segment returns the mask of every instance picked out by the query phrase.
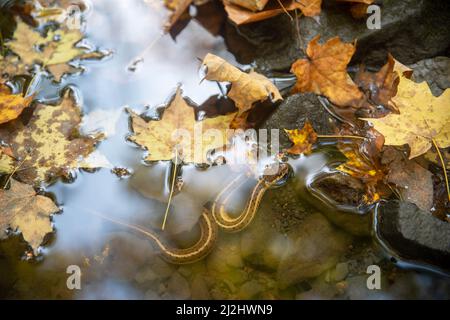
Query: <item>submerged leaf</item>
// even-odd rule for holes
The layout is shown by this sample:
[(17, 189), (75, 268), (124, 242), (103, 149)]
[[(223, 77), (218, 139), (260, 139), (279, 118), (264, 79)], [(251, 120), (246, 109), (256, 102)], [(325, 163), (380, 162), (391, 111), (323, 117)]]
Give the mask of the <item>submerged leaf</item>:
[(84, 59), (86, 54), (86, 49), (76, 47), (76, 44), (83, 39), (83, 34), (78, 30), (67, 30), (63, 29), (54, 31), (49, 31), (46, 37), (42, 37), (40, 33), (34, 30), (22, 21), (18, 21), (16, 29), (13, 36), (13, 40), (4, 44), (20, 57), (20, 63), (22, 64), (19, 69), (24, 71), (34, 63), (38, 63), (47, 68), (49, 72), (53, 74), (56, 80), (60, 80), (63, 74), (77, 72), (80, 70), (69, 66), (66, 64), (75, 59)]
[(347, 161), (336, 168), (338, 170), (362, 181), (365, 185), (366, 191), (365, 202), (369, 204), (379, 200), (380, 196), (377, 190), (377, 184), (383, 180), (385, 176), (384, 168), (382, 166), (378, 161), (372, 161), (365, 157), (360, 150), (360, 146), (354, 143), (350, 144), (339, 143), (338, 146), (339, 150), (344, 154), (347, 159)]

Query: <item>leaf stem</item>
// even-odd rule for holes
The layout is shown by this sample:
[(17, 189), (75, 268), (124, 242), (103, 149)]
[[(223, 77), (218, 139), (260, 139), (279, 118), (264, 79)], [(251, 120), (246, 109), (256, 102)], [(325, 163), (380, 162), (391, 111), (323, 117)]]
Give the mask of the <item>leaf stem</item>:
[(175, 158), (175, 164), (174, 168), (172, 181), (170, 191), (169, 197), (165, 213), (163, 222), (162, 227), (161, 229), (164, 230), (165, 228), (166, 223), (168, 215), (171, 202), (174, 190), (174, 187), (177, 174), (178, 158), (178, 152), (176, 149)]
[(364, 140), (367, 138), (359, 136), (345, 135), (317, 135), (318, 138), (332, 138), (353, 139), (357, 139)]
[(431, 139), (432, 142), (436, 150), (440, 160), (444, 175), (445, 179), (446, 186), (448, 198), (449, 202), (450, 200), (450, 189), (449, 182), (447, 174), (446, 166), (442, 155), (438, 146), (435, 140), (433, 139)]

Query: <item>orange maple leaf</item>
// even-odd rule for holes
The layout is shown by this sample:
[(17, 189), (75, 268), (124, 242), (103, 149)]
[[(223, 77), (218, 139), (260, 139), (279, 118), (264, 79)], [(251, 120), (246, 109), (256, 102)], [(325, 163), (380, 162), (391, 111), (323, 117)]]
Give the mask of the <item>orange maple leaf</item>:
[(312, 126), (309, 121), (306, 121), (302, 129), (298, 129), (290, 130), (285, 129), (285, 131), (288, 135), (289, 139), (295, 144), (286, 151), (291, 154), (299, 155), (302, 154), (309, 154), (312, 149), (312, 145), (316, 142), (317, 138), (317, 134)]
[(318, 43), (320, 36), (316, 36), (308, 45), (307, 50), (308, 59), (298, 59), (292, 66), (291, 71), (296, 75), (297, 79), (296, 85), (293, 89), (294, 92), (312, 92), (317, 94), (326, 96), (331, 102), (339, 106), (344, 107), (349, 106), (357, 108), (361, 107), (364, 96), (349, 76), (346, 69), (355, 51), (355, 46), (350, 43), (344, 43), (337, 37), (330, 39), (323, 45)]

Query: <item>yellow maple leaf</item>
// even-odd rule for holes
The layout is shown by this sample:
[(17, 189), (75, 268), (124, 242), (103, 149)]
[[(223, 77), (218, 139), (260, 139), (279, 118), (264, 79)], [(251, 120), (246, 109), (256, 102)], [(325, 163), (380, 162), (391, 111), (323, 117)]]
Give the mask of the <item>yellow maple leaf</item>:
[(243, 113), (249, 110), (253, 107), (253, 103), (270, 99), (273, 103), (283, 99), (277, 88), (271, 81), (264, 76), (256, 72), (252, 71), (248, 74), (240, 70), (223, 59), (212, 54), (208, 53), (204, 58), (203, 63), (207, 68), (206, 79), (214, 81), (227, 82), (231, 82), (231, 89), (228, 94), (228, 97), (232, 99), (239, 110), (239, 114)]
[(337, 37), (330, 39), (323, 45), (319, 44), (320, 36), (316, 36), (308, 45), (307, 52), (308, 59), (298, 59), (292, 66), (291, 71), (297, 76), (297, 81), (292, 92), (313, 92), (313, 93), (326, 96), (333, 103), (342, 107), (351, 106), (357, 108), (361, 107), (361, 102), (364, 96), (347, 73), (347, 66), (351, 59), (355, 51), (355, 46), (350, 43), (344, 43)]
[(312, 149), (312, 145), (317, 141), (317, 135), (309, 121), (306, 121), (302, 129), (298, 129), (290, 130), (285, 129), (285, 131), (288, 135), (289, 139), (295, 144), (287, 150), (288, 153), (297, 155), (302, 154), (309, 154)]
[(32, 186), (18, 182), (12, 178), (10, 188), (7, 190), (0, 189), (0, 240), (7, 235), (3, 232), (9, 228), (15, 230), (19, 229), (23, 236), (24, 240), (28, 242), (35, 252), (42, 243), (46, 234), (52, 232), (52, 227), (50, 217), (52, 214), (57, 213), (59, 209), (50, 198), (36, 194)]
[(178, 88), (174, 97), (171, 102), (167, 105), (160, 121), (147, 121), (133, 111), (128, 110), (131, 116), (131, 121), (133, 133), (128, 139), (147, 149), (149, 153), (145, 158), (147, 161), (170, 160), (174, 158), (177, 152), (185, 163), (207, 163), (206, 154), (208, 150), (220, 147), (227, 143), (230, 133), (228, 130), (231, 122), (236, 114), (234, 113), (228, 115), (196, 121), (194, 110), (186, 101), (183, 97), (181, 89)]
[(15, 161), (11, 155), (11, 153), (8, 148), (5, 148), (0, 146), (0, 175), (3, 174), (8, 174), (13, 172), (14, 170)]
[(439, 148), (446, 148), (450, 146), (450, 90), (445, 90), (440, 97), (433, 96), (427, 83), (426, 82), (418, 83), (408, 79), (405, 75), (401, 75), (397, 95), (391, 99), (399, 110), (400, 114), (390, 114), (382, 118), (376, 119), (362, 119), (372, 123), (375, 129), (385, 136), (385, 145), (392, 145), (397, 146), (408, 144), (411, 150), (409, 158), (412, 159), (425, 153), (431, 148), (433, 140)]
[[(12, 40), (4, 44), (20, 57), (20, 59), (16, 68), (21, 71), (25, 70), (34, 63), (40, 63), (52, 73), (54, 72), (55, 79), (60, 80), (62, 73), (78, 72), (77, 68), (61, 67), (74, 59), (83, 59), (90, 57), (91, 53), (86, 53), (86, 49), (76, 47), (76, 44), (83, 39), (83, 34), (78, 30), (67, 30), (63, 29), (54, 31), (49, 31), (45, 37), (23, 22), (19, 20)], [(0, 62), (8, 57), (2, 57)], [(102, 52), (97, 54), (103, 56)]]
[(17, 118), (22, 112), (25, 108), (29, 106), (33, 98), (32, 96), (24, 97), (20, 94), (11, 94), (10, 89), (6, 86), (0, 83), (0, 124), (8, 122)]
[(12, 129), (4, 128), (0, 132), (0, 140), (4, 140), (11, 148), (15, 159), (23, 161), (20, 171), (15, 174), (23, 183), (36, 184), (61, 175), (67, 175), (70, 170), (80, 167), (91, 168), (88, 164), (84, 164), (84, 158), (91, 154), (98, 139), (88, 136), (79, 136), (79, 126), (81, 122), (81, 111), (71, 94), (71, 90), (67, 90), (60, 104), (55, 106), (38, 104), (26, 126), (16, 121)]

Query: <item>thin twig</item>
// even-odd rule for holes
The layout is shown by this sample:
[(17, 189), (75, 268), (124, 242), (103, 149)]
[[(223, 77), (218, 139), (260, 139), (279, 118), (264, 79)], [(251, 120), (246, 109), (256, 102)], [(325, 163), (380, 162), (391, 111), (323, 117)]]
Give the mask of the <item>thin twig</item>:
[(284, 6), (281, 1), (282, 0), (277, 0), (278, 3), (281, 7), (286, 15), (288, 15), (291, 21), (295, 20), (293, 18)]
[(446, 186), (448, 198), (450, 202), (450, 189), (445, 162), (438, 146), (437, 145), (436, 141), (433, 139), (431, 139), (432, 142), (436, 150), (440, 160), (444, 175), (445, 179)]
[(397, 197), (399, 200), (403, 201), (401, 194), (389, 184), (386, 185), (390, 188), (390, 189)]
[(306, 53), (304, 47), (304, 43), (300, 33), (299, 18), (303, 15), (302, 11), (299, 16), (296, 8), (295, 13), (295, 15), (296, 31), (299, 43), (299, 47), (303, 52), (306, 56)]
[(332, 138), (353, 139), (357, 139), (364, 140), (367, 138), (359, 136), (345, 135), (317, 135), (318, 138)]
[(169, 197), (166, 209), (162, 226), (162, 230), (166, 229), (165, 228), (166, 223), (168, 215), (171, 202), (174, 190), (174, 187), (177, 174), (178, 158), (178, 152), (176, 149), (175, 158), (175, 164), (174, 168), (172, 181), (170, 191)]
[(28, 153), (24, 158), (19, 164), (19, 165), (15, 167), (8, 177), (8, 178), (5, 183), (3, 187), (4, 191), (6, 189), (12, 177), (24, 163), (26, 160), (28, 156)]
[(165, 32), (161, 32), (153, 39), (152, 40), (150, 43), (141, 53), (131, 60), (127, 67), (128, 70), (130, 70), (134, 68), (138, 63), (144, 61), (144, 58), (145, 56), (154, 46), (166, 33)]

